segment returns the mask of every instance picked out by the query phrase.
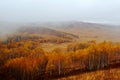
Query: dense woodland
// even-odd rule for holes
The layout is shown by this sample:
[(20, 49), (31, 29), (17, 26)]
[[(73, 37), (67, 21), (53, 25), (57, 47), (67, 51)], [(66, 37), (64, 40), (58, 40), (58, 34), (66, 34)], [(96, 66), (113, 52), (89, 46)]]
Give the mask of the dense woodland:
[[(89, 71), (101, 69), (108, 67), (112, 64), (116, 64), (120, 62), (120, 43), (106, 42), (106, 41), (98, 43), (95, 41), (94, 40), (86, 42), (78, 42), (74, 43), (64, 36), (64, 39), (62, 36), (62, 39), (57, 37), (53, 38), (53, 36), (51, 36), (52, 38), (44, 38), (37, 35), (36, 34), (32, 35), (23, 35), (19, 34), (21, 35), (17, 35), (10, 37), (6, 40), (0, 42), (0, 80), (45, 80), (43, 79), (47, 80), (54, 77), (55, 76), (62, 75), (66, 75), (66, 74), (76, 70), (78, 69), (82, 71)], [(67, 43), (71, 43), (67, 46), (66, 50), (62, 50), (61, 48), (57, 47), (50, 51), (48, 51), (44, 49), (41, 47), (42, 43), (52, 43), (56, 44)]]

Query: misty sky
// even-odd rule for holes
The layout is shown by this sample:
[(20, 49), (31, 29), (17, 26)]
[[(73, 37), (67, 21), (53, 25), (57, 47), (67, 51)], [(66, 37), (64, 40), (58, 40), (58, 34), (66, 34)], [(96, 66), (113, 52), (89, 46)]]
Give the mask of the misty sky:
[(83, 21), (98, 22), (114, 24), (120, 24), (120, 0), (0, 0), (0, 21), (15, 22), (41, 22), (58, 21)]

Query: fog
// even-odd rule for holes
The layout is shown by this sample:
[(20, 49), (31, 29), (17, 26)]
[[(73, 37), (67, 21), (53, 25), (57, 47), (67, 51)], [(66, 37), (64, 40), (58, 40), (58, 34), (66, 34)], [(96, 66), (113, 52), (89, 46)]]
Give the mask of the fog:
[(58, 21), (69, 21), (73, 20), (78, 21), (83, 21), (96, 22), (103, 23), (116, 24), (120, 24), (120, 0), (0, 0), (0, 21), (17, 22), (41, 22)]
[(0, 35), (3, 34), (8, 33), (14, 29), (14, 28), (19, 27), (21, 26), (17, 24), (30, 23), (34, 23), (51, 22), (69, 21), (80, 21), (97, 23), (108, 24), (116, 25), (120, 25), (120, 0), (0, 0)]

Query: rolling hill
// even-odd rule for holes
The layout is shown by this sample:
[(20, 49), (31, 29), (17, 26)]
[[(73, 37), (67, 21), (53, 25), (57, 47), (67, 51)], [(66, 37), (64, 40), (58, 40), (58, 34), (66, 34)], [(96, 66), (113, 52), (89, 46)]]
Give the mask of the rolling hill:
[(115, 42), (118, 41), (116, 42), (120, 41), (120, 35), (119, 37), (120, 31), (120, 27), (115, 25), (111, 25), (101, 24), (94, 23), (80, 22), (65, 22), (67, 23), (63, 22), (65, 23), (58, 24), (55, 26), (54, 27), (55, 29), (66, 32), (71, 33), (76, 35), (80, 35), (79, 36), (80, 39), (78, 40), (85, 41), (94, 40), (101, 41), (105, 41), (103, 40), (109, 41), (113, 41)]
[[(33, 33), (34, 31), (35, 35), (37, 33), (48, 35), (53, 35), (59, 37), (63, 36), (64, 34), (70, 37), (74, 38), (79, 36), (79, 41), (87, 41), (91, 40), (104, 41), (104, 40), (108, 41), (119, 42), (120, 40), (120, 35), (119, 37), (120, 31), (120, 26), (116, 25), (99, 24), (97, 23), (80, 22), (78, 22), (80, 21), (69, 21), (65, 22), (56, 22), (40, 23), (26, 23), (12, 24), (14, 23), (6, 25), (6, 23), (5, 22), (0, 25), (2, 27), (0, 28), (2, 31), (1, 30), (0, 35), (4, 33), (13, 32), (18, 28), (20, 29), (18, 30), (22, 32)], [(20, 26), (25, 26), (25, 28), (24, 28)], [(33, 27), (37, 27), (36, 29)], [(8, 30), (5, 29), (9, 28), (8, 29)]]
[(21, 27), (23, 28), (19, 28), (17, 31), (18, 33), (22, 33), (33, 34), (38, 34), (42, 36), (44, 35), (53, 36), (64, 38), (79, 38), (77, 37), (79, 36), (75, 35), (69, 33), (63, 32), (56, 30), (48, 28), (42, 27)]

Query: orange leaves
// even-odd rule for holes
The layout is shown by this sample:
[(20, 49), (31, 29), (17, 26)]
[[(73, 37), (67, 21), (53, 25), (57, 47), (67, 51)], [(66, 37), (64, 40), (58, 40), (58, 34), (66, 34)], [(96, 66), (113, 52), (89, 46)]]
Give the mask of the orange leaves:
[(39, 54), (44, 54), (45, 53), (43, 49), (40, 47), (38, 47), (33, 50), (32, 51), (33, 54), (37, 53), (36, 54), (38, 53)]
[(0, 42), (0, 48), (2, 48), (2, 42)]
[[(61, 48), (56, 48), (49, 52), (44, 51), (39, 45), (41, 43), (38, 41), (34, 41), (30, 40), (32, 41), (28, 41), (14, 42), (10, 43), (7, 47), (1, 48), (0, 61), (0, 65), (4, 66), (6, 70), (8, 70), (16, 79), (21, 78), (23, 78), (20, 80), (34, 80), (34, 76), (41, 74), (43, 75), (46, 72), (50, 73), (55, 72), (57, 73), (55, 74), (60, 74), (66, 72), (63, 70), (70, 68), (72, 68), (72, 70), (77, 69), (84, 69), (89, 70), (102, 68), (106, 66), (108, 66), (109, 63), (115, 59), (120, 59), (120, 44), (117, 44), (109, 42), (97, 43), (93, 42), (85, 43), (79, 43), (68, 45), (68, 52), (66, 49), (66, 53), (64, 50), (63, 52)], [(0, 45), (4, 46), (8, 44), (6, 44), (0, 44)], [(60, 42), (58, 39), (58, 43)]]
[(91, 44), (85, 43), (75, 43), (77, 44), (72, 44), (68, 45), (68, 46), (67, 50), (70, 51), (76, 51), (76, 50), (88, 48), (90, 45)]
[(60, 70), (66, 68), (71, 68), (69, 67), (74, 68), (78, 67), (81, 68), (86, 68), (91, 70), (92, 69), (96, 69), (98, 68), (107, 66), (109, 64), (110, 56), (112, 57), (113, 53), (114, 53), (118, 52), (116, 51), (119, 50), (119, 47), (115, 47), (120, 45), (116, 45), (110, 42), (104, 42), (102, 43), (84, 43), (72, 44), (68, 46), (68, 52), (64, 53), (66, 52), (63, 52), (60, 48), (56, 48), (51, 52), (50, 52), (48, 56), (47, 54), (49, 61), (47, 66), (47, 70), (53, 70), (51, 69), (58, 70), (60, 67)]
[(18, 69), (18, 70), (22, 71), (23, 69), (27, 71), (25, 72), (31, 72), (35, 70), (38, 70), (38, 65), (43, 64), (39, 62), (41, 62), (41, 59), (36, 58), (38, 59), (33, 58), (35, 59), (31, 58), (27, 57), (29, 58), (20, 57), (22, 58), (17, 58), (9, 60), (5, 65), (6, 67), (10, 67), (14, 69)]
[[(44, 74), (46, 67), (47, 62), (47, 58), (46, 57), (42, 55), (37, 55), (39, 54), (43, 54), (41, 53), (35, 53), (34, 51), (34, 54), (31, 54), (27, 57), (25, 57), (15, 58), (8, 61), (6, 63), (4, 66), (10, 73), (11, 71), (11, 75), (14, 75), (15, 78), (22, 78), (22, 80), (24, 79), (27, 80), (31, 80), (29, 79), (34, 80), (35, 79), (33, 77), (34, 77), (38, 74)], [(38, 52), (37, 49), (36, 52)], [(33, 78), (33, 79), (30, 79), (32, 78)]]

